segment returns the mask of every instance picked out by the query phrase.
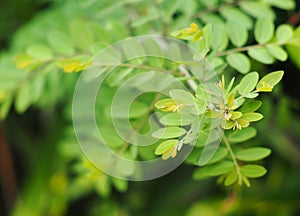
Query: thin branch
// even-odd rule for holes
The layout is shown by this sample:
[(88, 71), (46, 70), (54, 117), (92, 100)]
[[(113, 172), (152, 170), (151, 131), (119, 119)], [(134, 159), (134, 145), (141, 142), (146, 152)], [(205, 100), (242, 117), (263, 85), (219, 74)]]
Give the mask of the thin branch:
[(126, 67), (138, 69), (143, 69), (153, 71), (157, 71), (161, 72), (170, 73), (174, 75), (183, 76), (183, 74), (178, 71), (172, 70), (168, 70), (161, 68), (157, 68), (149, 66), (142, 65), (130, 64), (126, 63), (116, 64), (108, 64), (96, 63), (92, 65), (94, 65), (98, 66), (111, 67)]
[(238, 182), (241, 183), (242, 181), (242, 177), (239, 164), (238, 164), (235, 154), (234, 154), (229, 141), (225, 134), (223, 134), (223, 140), (226, 146), (226, 147), (230, 154), (232, 160), (234, 164), (235, 168), (237, 172), (238, 178)]
[(8, 144), (3, 130), (2, 125), (0, 125), (0, 181), (2, 189), (4, 193), (4, 199), (7, 210), (8, 212), (13, 206), (13, 204), (16, 198), (17, 192), (17, 184), (16, 177), (13, 160), (10, 149)]
[(221, 52), (218, 52), (214, 55), (217, 57), (219, 57), (231, 54), (238, 52), (242, 52), (247, 51), (251, 49), (258, 48), (264, 48), (268, 46), (280, 46), (285, 45), (288, 43), (286, 42), (273, 42), (275, 43), (263, 44), (259, 44), (251, 45), (244, 47), (239, 47), (232, 49)]

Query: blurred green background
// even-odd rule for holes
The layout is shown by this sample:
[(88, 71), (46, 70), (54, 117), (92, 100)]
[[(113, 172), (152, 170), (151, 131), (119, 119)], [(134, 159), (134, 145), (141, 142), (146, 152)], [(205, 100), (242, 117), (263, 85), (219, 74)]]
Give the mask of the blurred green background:
[[(63, 108), (65, 102), (60, 102), (54, 107), (45, 109), (31, 108), (25, 113), (21, 115), (12, 110), (6, 120), (0, 124), (0, 140), (1, 144), (0, 155), (1, 192), (0, 201), (0, 215), (9, 215), (10, 211), (17, 215), (144, 215), (188, 215), (192, 216), (203, 215), (217, 215), (216, 209), (221, 209), (229, 215), (272, 215), (276, 216), (295, 215), (300, 215), (300, 87), (300, 60), (297, 50), (293, 50), (294, 54), (293, 60), (268, 66), (268, 70), (278, 70), (283, 68), (286, 72), (282, 85), (277, 91), (275, 96), (263, 98), (264, 104), (262, 108), (265, 118), (257, 127), (259, 132), (257, 140), (267, 146), (273, 149), (272, 155), (263, 162), (267, 167), (269, 171), (266, 176), (253, 182), (251, 188), (240, 188), (237, 192), (217, 185), (214, 179), (199, 182), (191, 179), (193, 167), (182, 164), (178, 169), (159, 179), (143, 182), (130, 182), (128, 189), (120, 183), (115, 185), (118, 190), (114, 189), (110, 192), (105, 191), (110, 185), (99, 185), (100, 194), (89, 186), (93, 181), (78, 179), (66, 196), (67, 184), (76, 177), (69, 169), (85, 169), (81, 167), (72, 166), (77, 163), (60, 154), (62, 142), (69, 142), (61, 139), (69, 132), (64, 129), (69, 123), (65, 118)], [(0, 0), (0, 45), (2, 53), (9, 49), (11, 41), (16, 31), (24, 26), (34, 18), (53, 8), (59, 8), (63, 1), (31, 0)], [(276, 9), (277, 23), (290, 23), (296, 27), (300, 23), (299, 12), (300, 4), (297, 0), (297, 9), (289, 13)]]

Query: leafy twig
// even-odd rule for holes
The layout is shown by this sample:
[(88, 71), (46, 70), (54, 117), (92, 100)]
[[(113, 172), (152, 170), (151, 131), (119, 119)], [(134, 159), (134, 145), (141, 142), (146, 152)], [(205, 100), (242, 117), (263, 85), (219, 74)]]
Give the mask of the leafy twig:
[(251, 49), (258, 48), (264, 48), (268, 46), (280, 46), (285, 45), (288, 43), (286, 42), (273, 42), (275, 43), (263, 44), (259, 44), (251, 45), (243, 47), (239, 47), (232, 49), (221, 52), (218, 52), (214, 55), (218, 57), (219, 57), (231, 54), (238, 52), (242, 52), (247, 51)]

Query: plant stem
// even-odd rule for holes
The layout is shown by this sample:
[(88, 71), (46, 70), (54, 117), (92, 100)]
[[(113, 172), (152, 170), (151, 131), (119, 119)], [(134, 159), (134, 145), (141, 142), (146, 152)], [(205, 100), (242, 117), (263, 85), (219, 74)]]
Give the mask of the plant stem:
[(281, 46), (287, 44), (287, 42), (273, 42), (275, 43), (263, 44), (259, 44), (251, 45), (244, 47), (239, 47), (232, 49), (221, 52), (218, 52), (214, 55), (217, 57), (223, 56), (231, 54), (238, 52), (248, 51), (248, 50), (256, 48), (264, 48), (268, 46)]
[(141, 65), (130, 64), (126, 63), (116, 64), (100, 64), (96, 63), (98, 64), (93, 64), (98, 66), (115, 67), (128, 67), (138, 69), (144, 69), (153, 71), (157, 71), (161, 72), (170, 73), (174, 75), (183, 76), (183, 74), (177, 71), (172, 70), (168, 70), (161, 68), (157, 68), (149, 66)]
[(226, 146), (226, 147), (230, 154), (232, 160), (234, 164), (235, 168), (237, 172), (238, 178), (238, 182), (241, 183), (242, 181), (242, 176), (240, 171), (240, 167), (237, 161), (235, 154), (234, 154), (229, 141), (227, 137), (226, 138), (225, 134), (223, 134), (223, 140)]

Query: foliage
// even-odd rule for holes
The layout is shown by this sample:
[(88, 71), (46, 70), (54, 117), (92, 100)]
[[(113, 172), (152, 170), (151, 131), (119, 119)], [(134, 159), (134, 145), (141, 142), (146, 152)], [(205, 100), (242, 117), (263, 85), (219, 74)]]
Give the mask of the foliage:
[[(181, 149), (187, 146), (193, 147), (191, 154), (186, 158), (185, 163), (197, 167), (192, 177), (197, 180), (215, 177), (226, 186), (243, 185), (250, 186), (249, 178), (258, 178), (268, 173), (261, 160), (271, 155), (271, 149), (253, 140), (260, 131), (255, 128), (257, 121), (261, 121), (266, 113), (258, 110), (264, 103), (256, 98), (262, 93), (272, 92), (283, 77), (284, 71), (267, 71), (264, 66), (273, 64), (277, 61), (286, 61), (292, 49), (300, 45), (299, 27), (295, 29), (287, 24), (275, 25), (276, 17), (274, 9), (291, 10), (295, 7), (295, 0), (266, 0), (248, 1), (244, 0), (200, 1), (167, 0), (151, 1), (130, 0), (118, 1), (96, 1), (92, 0), (76, 2), (70, 0), (63, 2), (56, 2), (56, 6), (41, 14), (24, 26), (15, 34), (9, 51), (1, 54), (0, 67), (0, 118), (4, 120), (13, 107), (18, 114), (24, 114), (31, 106), (46, 111), (63, 106), (64, 133), (57, 141), (57, 152), (62, 168), (55, 170), (50, 179), (47, 190), (60, 200), (62, 206), (53, 202), (51, 209), (47, 209), (47, 199), (40, 201), (39, 207), (32, 212), (32, 206), (21, 205), (21, 200), (16, 206), (14, 215), (41, 215), (46, 211), (63, 213), (68, 202), (93, 191), (103, 197), (108, 197), (113, 187), (122, 192), (127, 190), (128, 182), (107, 175), (85, 159), (77, 145), (75, 136), (71, 128), (72, 123), (71, 108), (75, 84), (81, 72), (89, 67), (95, 55), (105, 47), (127, 37), (149, 34), (165, 35), (180, 39), (196, 49), (203, 56), (203, 61), (173, 62), (158, 58), (139, 58), (119, 64), (121, 53), (117, 50), (111, 50), (114, 59), (108, 59), (102, 70), (89, 75), (92, 79), (109, 71), (114, 65), (119, 65), (118, 69), (109, 75), (95, 105), (97, 111), (96, 116), (99, 130), (111, 149), (124, 157), (134, 160), (149, 160), (161, 155), (163, 160), (172, 160), (181, 153)], [(133, 76), (148, 71), (159, 71), (172, 74), (190, 90), (170, 89), (168, 98), (152, 92), (141, 96), (133, 103), (129, 114), (130, 122), (138, 133), (147, 133), (150, 129), (147, 120), (154, 111), (159, 111), (158, 122), (154, 123), (157, 129), (151, 135), (159, 140), (154, 146), (137, 147), (123, 140), (113, 128), (110, 106), (114, 94), (121, 84)], [(144, 54), (146, 47), (133, 41), (131, 46), (124, 47), (124, 56)], [(170, 59), (179, 59), (182, 54), (179, 47), (175, 45), (165, 48), (171, 51)], [(155, 52), (162, 53), (164, 48), (154, 40), (147, 45), (155, 48)], [(131, 167), (120, 166), (120, 171), (127, 177), (132, 174)], [(215, 71), (221, 80), (217, 82), (211, 80), (211, 71)], [(189, 72), (195, 67), (199, 72), (201, 80)], [(222, 141), (219, 147), (214, 145), (219, 135)], [(141, 80), (136, 90), (143, 89), (144, 84)], [(156, 85), (166, 85), (163, 80), (157, 80)], [(203, 158), (208, 150), (210, 158)], [(67, 177), (75, 174), (74, 178)]]

